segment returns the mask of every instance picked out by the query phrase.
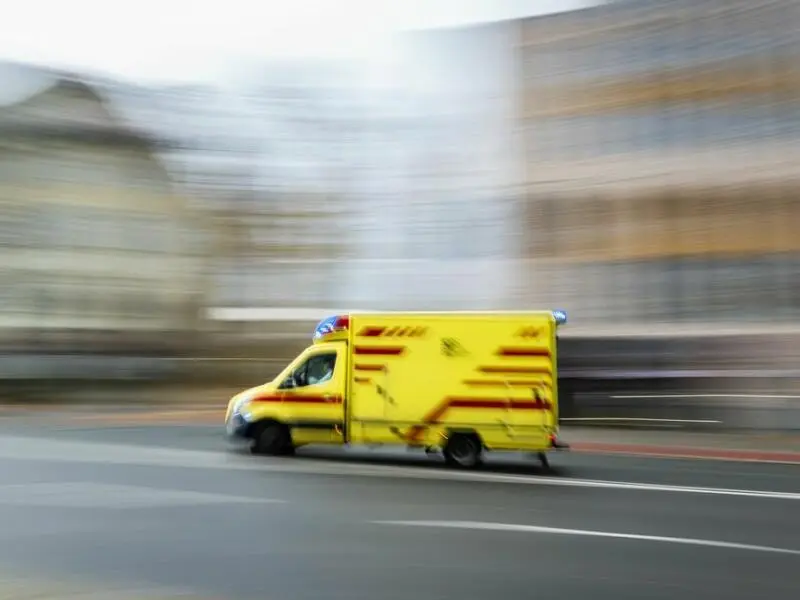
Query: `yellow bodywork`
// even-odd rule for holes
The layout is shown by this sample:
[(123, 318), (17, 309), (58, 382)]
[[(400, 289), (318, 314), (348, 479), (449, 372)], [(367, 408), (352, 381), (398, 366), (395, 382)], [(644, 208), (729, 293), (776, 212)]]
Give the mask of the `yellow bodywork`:
[[(488, 449), (543, 451), (551, 449), (558, 426), (556, 323), (552, 311), (516, 313), (364, 313), (348, 315), (346, 328), (323, 336), (296, 358), (270, 383), (242, 392), (230, 401), (226, 421), (237, 411), (251, 424), (268, 418), (289, 425), (294, 445), (314, 443), (402, 445), (441, 448), (452, 431), (476, 432)], [(335, 354), (336, 361), (333, 378), (321, 383), (291, 387), (284, 383), (317, 356)]]

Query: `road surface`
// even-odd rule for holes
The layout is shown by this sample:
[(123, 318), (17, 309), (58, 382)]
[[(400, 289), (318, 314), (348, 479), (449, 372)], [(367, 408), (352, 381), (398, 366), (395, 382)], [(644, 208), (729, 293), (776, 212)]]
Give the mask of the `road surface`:
[(379, 452), (355, 456), (336, 451), (303, 452), (295, 458), (267, 459), (248, 456), (225, 444), (218, 428), (204, 426), (111, 428), (93, 425), (65, 428), (5, 422), (0, 427), (0, 520), (0, 566), (17, 580), (93, 590), (101, 597), (164, 598), (182, 591), (196, 598), (293, 600), (472, 599), (672, 599), (686, 595), (724, 600), (796, 596), (800, 587), (800, 466), (558, 454), (556, 475), (539, 473), (534, 462), (503, 456), (478, 473), (446, 471), (437, 460), (422, 456)]

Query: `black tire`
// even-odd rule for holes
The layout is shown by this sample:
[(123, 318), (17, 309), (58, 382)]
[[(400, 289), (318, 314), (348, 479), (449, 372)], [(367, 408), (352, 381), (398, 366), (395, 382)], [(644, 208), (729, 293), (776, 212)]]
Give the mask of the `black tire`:
[(272, 421), (269, 422), (259, 423), (254, 426), (251, 438), (250, 450), (253, 454), (279, 456), (288, 455), (292, 453), (293, 447), (290, 431), (284, 424)]
[(451, 435), (446, 445), (443, 450), (444, 457), (448, 466), (464, 469), (470, 469), (478, 467), (482, 461), (483, 448), (480, 438), (475, 434), (458, 433)]

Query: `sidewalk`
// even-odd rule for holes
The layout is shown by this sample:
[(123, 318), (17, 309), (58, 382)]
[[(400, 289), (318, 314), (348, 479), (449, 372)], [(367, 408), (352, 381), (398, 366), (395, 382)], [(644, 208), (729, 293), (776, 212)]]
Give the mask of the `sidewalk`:
[[(729, 433), (694, 432), (677, 429), (645, 430), (641, 429), (564, 426), (561, 430), (560, 438), (569, 444), (572, 452), (595, 454), (613, 454), (626, 455), (800, 464), (800, 433), (745, 432)], [(29, 418), (54, 424), (70, 426), (113, 427), (203, 425), (219, 426), (222, 433), (225, 406), (190, 409), (184, 406), (164, 407), (99, 407), (95, 404), (65, 408), (45, 407), (29, 408), (0, 407), (0, 418)]]
[(625, 454), (630, 455), (760, 462), (768, 462), (800, 464), (800, 433), (771, 433), (763, 432), (711, 433), (676, 430), (646, 430), (573, 427), (562, 427), (561, 436), (575, 452), (602, 454)]

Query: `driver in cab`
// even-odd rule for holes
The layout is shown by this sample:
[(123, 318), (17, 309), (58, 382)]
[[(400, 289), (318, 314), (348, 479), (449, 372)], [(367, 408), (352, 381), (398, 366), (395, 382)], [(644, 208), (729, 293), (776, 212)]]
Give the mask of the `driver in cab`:
[(309, 366), (307, 374), (307, 385), (313, 385), (323, 383), (330, 380), (333, 376), (335, 364), (335, 355), (331, 354), (331, 355), (322, 356), (319, 360), (313, 361)]

